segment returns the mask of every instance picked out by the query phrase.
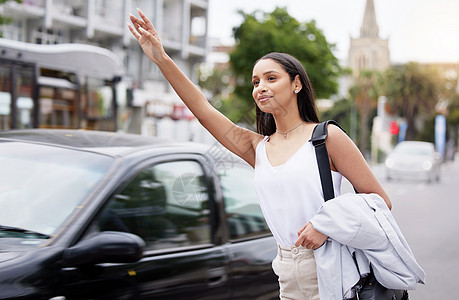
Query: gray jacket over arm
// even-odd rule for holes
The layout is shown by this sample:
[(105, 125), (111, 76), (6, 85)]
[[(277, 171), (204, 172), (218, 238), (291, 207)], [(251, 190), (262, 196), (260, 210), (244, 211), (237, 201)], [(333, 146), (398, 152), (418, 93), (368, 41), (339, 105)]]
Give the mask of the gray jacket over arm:
[[(425, 273), (416, 261), (412, 252), (390, 211), (382, 198), (376, 194), (354, 194), (350, 193), (339, 196), (324, 203), (317, 213), (310, 221), (315, 229), (329, 237), (321, 247), (314, 251), (316, 262), (320, 296), (322, 300), (333, 300), (346, 298), (351, 295), (351, 288), (359, 281), (360, 277), (369, 273), (371, 264), (376, 278), (383, 286), (393, 289), (415, 289), (417, 283), (425, 283)], [(352, 256), (354, 252), (358, 265), (358, 270)]]

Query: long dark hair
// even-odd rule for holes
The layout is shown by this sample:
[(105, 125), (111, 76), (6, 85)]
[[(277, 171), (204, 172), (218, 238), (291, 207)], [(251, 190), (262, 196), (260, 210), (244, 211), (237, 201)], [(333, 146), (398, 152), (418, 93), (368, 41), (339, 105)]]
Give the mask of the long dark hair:
[[(276, 52), (272, 52), (265, 55), (256, 61), (255, 65), (258, 61), (266, 59), (271, 59), (278, 63), (289, 75), (291, 81), (293, 81), (298, 74), (303, 87), (297, 95), (298, 107), (300, 116), (304, 122), (320, 122), (318, 117), (314, 99), (314, 93), (308, 76), (302, 64), (295, 58), (289, 54)], [(270, 135), (276, 132), (276, 126), (274, 118), (272, 114), (261, 111), (257, 105), (256, 110), (256, 116), (257, 132), (263, 135)]]

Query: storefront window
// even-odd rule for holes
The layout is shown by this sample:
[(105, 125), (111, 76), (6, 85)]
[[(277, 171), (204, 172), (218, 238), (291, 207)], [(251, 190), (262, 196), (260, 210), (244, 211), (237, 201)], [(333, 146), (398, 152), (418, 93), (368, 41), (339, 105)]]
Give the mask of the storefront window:
[(40, 128), (63, 128), (65, 129), (78, 128), (78, 91), (70, 88), (56, 87), (52, 87), (42, 86), (40, 89), (40, 96), (39, 100), (40, 106)]
[(0, 130), (11, 129), (11, 121), (10, 117), (11, 107), (11, 76), (10, 78), (11, 71), (11, 67), (5, 66), (0, 66)]
[(16, 81), (15, 79), (16, 87), (16, 128), (29, 128), (33, 127), (33, 108), (34, 106), (32, 98), (33, 88), (33, 68), (16, 68)]
[(113, 90), (111, 85), (107, 83), (102, 80), (93, 78), (88, 78), (88, 90), (87, 113), (88, 118), (111, 118), (113, 114)]

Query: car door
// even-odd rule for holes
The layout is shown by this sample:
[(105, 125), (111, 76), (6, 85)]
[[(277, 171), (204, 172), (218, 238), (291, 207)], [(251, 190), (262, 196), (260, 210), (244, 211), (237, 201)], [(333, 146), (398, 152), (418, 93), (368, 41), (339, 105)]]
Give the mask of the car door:
[(273, 273), (271, 265), (277, 253), (277, 245), (269, 230), (262, 213), (254, 187), (253, 178), (254, 174), (252, 168), (245, 163), (234, 163), (228, 164), (220, 164), (226, 167), (218, 169), (225, 212), (225, 220), (228, 238), (227, 248), (230, 257), (228, 275), (231, 281), (233, 299), (279, 299), (277, 276)]
[(227, 255), (224, 247), (213, 243), (213, 233), (212, 224), (216, 223), (214, 216), (215, 207), (212, 198), (210, 178), (203, 167), (203, 161), (199, 155), (183, 157), (166, 157), (142, 169), (120, 190), (113, 195), (91, 227), (91, 232), (87, 236), (103, 231), (122, 231), (132, 233), (142, 238), (145, 242), (144, 256), (139, 262), (130, 264), (102, 264), (91, 266), (83, 266), (66, 270), (66, 294), (69, 299), (227, 299), (229, 295), (229, 287), (227, 277)]

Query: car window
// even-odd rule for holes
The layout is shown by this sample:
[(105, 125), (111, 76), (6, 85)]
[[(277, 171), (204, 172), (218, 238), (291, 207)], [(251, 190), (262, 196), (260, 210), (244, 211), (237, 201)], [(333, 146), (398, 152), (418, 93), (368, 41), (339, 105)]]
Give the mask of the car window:
[(22, 233), (11, 231), (2, 231), (1, 237), (9, 237), (32, 238), (37, 235), (32, 232), (40, 233), (42, 238), (56, 234), (74, 213), (78, 212), (80, 208), (89, 195), (95, 190), (105, 177), (114, 162), (114, 158), (90, 152), (31, 143), (9, 142), (0, 142), (0, 225), (22, 229)]
[(262, 213), (255, 190), (253, 179), (254, 174), (252, 169), (243, 165), (234, 164), (231, 168), (228, 168), (220, 172), (220, 177), (225, 207), (226, 216), (226, 220), (229, 230), (230, 239), (242, 239), (269, 234), (270, 232)]
[(431, 155), (434, 153), (434, 148), (432, 145), (428, 144), (419, 144), (401, 143), (395, 148), (394, 152), (402, 154), (422, 155), (426, 156)]
[(146, 250), (154, 250), (206, 244), (211, 243), (211, 235), (209, 201), (208, 192), (203, 170), (197, 161), (175, 161), (155, 165), (142, 171), (119, 193), (114, 196), (101, 215), (98, 225), (100, 231), (121, 231), (133, 233), (141, 237), (146, 242)]

